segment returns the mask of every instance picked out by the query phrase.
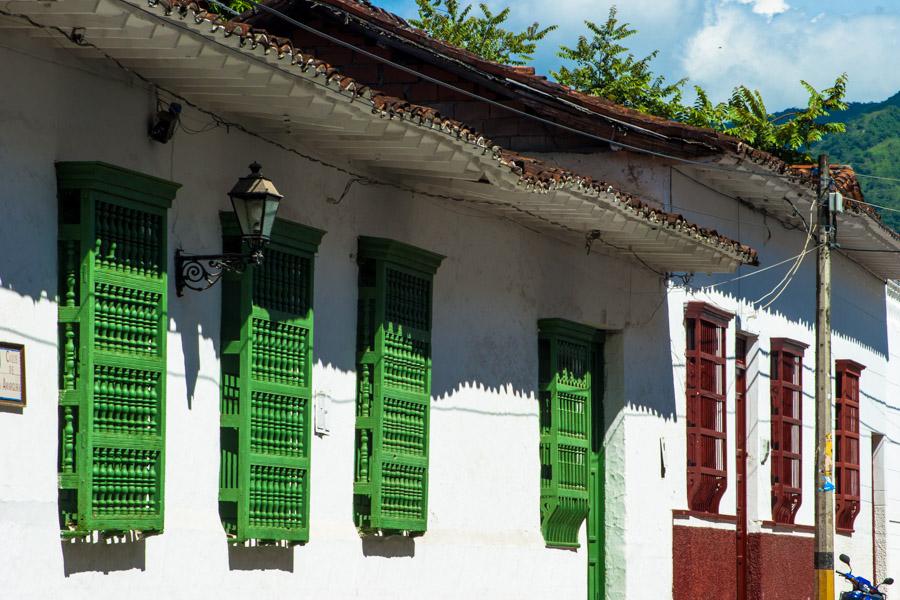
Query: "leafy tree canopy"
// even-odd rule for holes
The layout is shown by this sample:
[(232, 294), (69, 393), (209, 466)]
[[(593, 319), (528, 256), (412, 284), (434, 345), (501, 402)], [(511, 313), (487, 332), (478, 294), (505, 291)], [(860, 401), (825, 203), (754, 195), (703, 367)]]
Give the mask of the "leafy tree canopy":
[[(658, 55), (658, 50), (640, 58), (631, 53), (624, 43), (638, 31), (618, 19), (617, 7), (612, 6), (605, 23), (585, 22), (589, 34), (580, 36), (574, 46), (562, 46), (557, 56), (569, 62), (551, 74), (560, 83), (587, 94), (598, 96), (645, 113), (721, 131), (744, 140), (752, 146), (793, 162), (809, 160), (810, 147), (828, 134), (844, 132), (844, 124), (827, 119), (832, 112), (845, 110), (846, 74), (840, 75), (832, 86), (820, 91), (805, 81), (800, 82), (809, 94), (807, 108), (776, 116), (770, 114), (759, 91), (739, 84), (726, 102), (713, 103), (704, 89), (694, 85), (696, 99), (692, 105), (684, 104), (684, 89), (688, 79), (670, 81), (652, 71), (652, 62)], [(538, 42), (557, 27), (541, 27), (537, 22), (518, 34), (503, 27), (511, 12), (509, 6), (495, 15), (485, 4), (478, 4), (482, 15), (472, 15), (473, 5), (461, 6), (459, 0), (417, 0), (419, 18), (410, 22), (436, 38), (469, 50), (487, 59), (507, 64), (523, 64), (531, 60)]]
[[(551, 74), (558, 82), (590, 95), (595, 95), (648, 114), (714, 129), (739, 138), (756, 148), (772, 153), (790, 162), (810, 160), (811, 147), (827, 135), (846, 132), (845, 124), (830, 118), (831, 113), (846, 110), (847, 74), (840, 75), (831, 86), (820, 91), (804, 80), (800, 82), (809, 95), (806, 108), (790, 111), (776, 116), (770, 113), (759, 91), (738, 84), (726, 102), (713, 103), (704, 89), (694, 85), (696, 99), (691, 106), (683, 102), (686, 79), (671, 81), (653, 72), (651, 63), (658, 55), (658, 49), (639, 59), (631, 53), (624, 42), (638, 31), (618, 19), (617, 7), (612, 6), (605, 23), (585, 22), (589, 35), (580, 35), (574, 47), (562, 46), (557, 55), (569, 63)], [(480, 14), (473, 14), (473, 4), (460, 5), (460, 0), (416, 0), (419, 18), (409, 21), (433, 37), (470, 51), (486, 59), (506, 64), (521, 65), (531, 61), (538, 43), (558, 26), (543, 27), (536, 22), (518, 33), (505, 27), (511, 13), (510, 6), (495, 14), (485, 3), (479, 3)], [(241, 12), (253, 6), (246, 0), (227, 0), (232, 9)]]
[[(254, 4), (246, 0), (218, 0), (221, 4), (225, 4), (229, 8), (236, 13), (241, 14), (249, 11), (254, 8)], [(207, 5), (208, 10), (217, 13), (222, 13), (224, 9), (214, 2), (208, 2)]]
[(806, 108), (787, 113), (776, 117), (769, 113), (759, 91), (742, 86), (736, 87), (724, 109), (727, 119), (721, 128), (724, 132), (747, 141), (753, 147), (771, 152), (791, 162), (805, 161), (810, 159), (809, 153), (812, 145), (821, 140), (827, 134), (846, 132), (845, 123), (822, 121), (834, 111), (843, 111), (848, 107), (844, 100), (848, 78), (845, 72), (837, 78), (833, 86), (820, 91), (805, 81), (801, 81), (809, 96)]
[(770, 114), (760, 92), (741, 85), (735, 87), (728, 101), (714, 104), (704, 89), (694, 85), (696, 99), (692, 106), (683, 104), (685, 78), (671, 83), (662, 76), (653, 74), (651, 63), (658, 54), (658, 50), (638, 60), (622, 42), (637, 32), (628, 23), (619, 23), (616, 7), (611, 7), (606, 23), (600, 25), (585, 21), (591, 37), (580, 36), (575, 47), (561, 47), (559, 57), (573, 62), (572, 68), (564, 66), (552, 74), (557, 81), (584, 93), (600, 96), (642, 112), (699, 126), (715, 129), (744, 140), (752, 146), (794, 162), (809, 160), (810, 147), (828, 134), (845, 132), (845, 124), (826, 120), (831, 112), (845, 110), (847, 74), (840, 75), (832, 86), (820, 91), (805, 81), (800, 81), (810, 96), (806, 108), (778, 116)]
[(678, 118), (683, 110), (682, 103), (683, 87), (687, 80), (683, 79), (673, 83), (652, 72), (650, 64), (658, 54), (658, 50), (638, 60), (622, 42), (638, 32), (627, 24), (619, 22), (616, 7), (612, 6), (606, 23), (601, 25), (588, 21), (584, 22), (593, 37), (580, 36), (575, 47), (562, 46), (558, 54), (560, 58), (574, 62), (573, 68), (563, 66), (551, 75), (560, 83), (569, 86), (584, 93), (603, 97), (611, 101), (639, 111), (671, 119)]
[(409, 21), (415, 26), (424, 30), (434, 38), (443, 40), (453, 45), (470, 51), (486, 59), (507, 64), (523, 65), (531, 61), (538, 42), (558, 27), (552, 26), (543, 28), (536, 22), (520, 32), (511, 31), (504, 27), (512, 9), (508, 7), (494, 14), (485, 3), (479, 3), (480, 15), (472, 15), (473, 4), (467, 5), (462, 9), (458, 0), (416, 0), (418, 7), (418, 18)]

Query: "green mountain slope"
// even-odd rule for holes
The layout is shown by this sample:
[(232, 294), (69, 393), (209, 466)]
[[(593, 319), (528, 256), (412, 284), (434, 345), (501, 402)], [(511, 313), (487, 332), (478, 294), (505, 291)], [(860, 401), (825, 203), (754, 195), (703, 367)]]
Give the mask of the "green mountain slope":
[[(847, 124), (847, 132), (826, 137), (813, 151), (814, 155), (823, 152), (828, 154), (832, 163), (851, 164), (859, 174), (900, 179), (900, 93), (883, 102), (862, 104), (858, 103), (851, 104), (848, 110), (833, 116), (834, 120), (841, 120)], [(867, 201), (900, 210), (900, 181), (888, 181), (861, 177), (860, 182)], [(884, 222), (900, 232), (900, 212), (880, 211)]]

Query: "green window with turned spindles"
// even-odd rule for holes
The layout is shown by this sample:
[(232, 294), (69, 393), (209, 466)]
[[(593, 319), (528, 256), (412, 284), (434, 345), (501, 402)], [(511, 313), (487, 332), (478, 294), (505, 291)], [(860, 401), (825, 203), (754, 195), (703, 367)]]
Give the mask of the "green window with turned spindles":
[[(221, 450), (219, 512), (229, 543), (242, 543), (249, 541), (303, 543), (309, 540), (310, 449), (312, 424), (313, 288), (314, 256), (324, 232), (277, 219), (262, 264), (248, 266), (243, 273), (223, 277), (222, 314)], [(225, 251), (241, 251), (238, 223), (232, 213), (221, 213)]]
[(378, 238), (360, 237), (358, 250), (359, 286), (357, 329), (357, 384), (354, 498), (354, 520), (361, 535), (423, 535), (427, 526), (428, 482), (428, 448), (430, 413), (431, 367), (432, 281), (443, 257), (399, 242)]
[(589, 489), (592, 456), (591, 452), (592, 404), (592, 377), (598, 352), (599, 334), (592, 328), (561, 319), (545, 319), (539, 321), (539, 385), (541, 492), (540, 508), (542, 533), (547, 546), (577, 549), (579, 529), (589, 513), (592, 496)]
[(59, 320), (60, 365), (59, 424), (60, 433), (59, 470), (59, 506), (62, 537), (85, 537), (96, 531), (111, 533), (134, 532), (157, 533), (163, 530), (164, 514), (166, 330), (167, 281), (166, 276), (166, 213), (180, 185), (102, 163), (73, 162), (56, 164), (59, 195)]

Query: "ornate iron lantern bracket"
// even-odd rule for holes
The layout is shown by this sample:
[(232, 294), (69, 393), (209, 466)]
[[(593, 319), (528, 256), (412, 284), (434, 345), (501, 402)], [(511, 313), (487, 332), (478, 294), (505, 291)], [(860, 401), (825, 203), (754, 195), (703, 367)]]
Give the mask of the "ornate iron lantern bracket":
[(197, 291), (209, 289), (219, 281), (225, 272), (242, 273), (249, 264), (258, 265), (263, 261), (263, 249), (268, 245), (282, 196), (271, 181), (261, 174), (261, 165), (255, 162), (250, 167), (251, 174), (240, 178), (228, 194), (241, 232), (241, 243), (249, 250), (245, 253), (234, 252), (215, 255), (197, 255), (185, 253), (179, 248), (175, 254), (175, 279), (177, 296), (182, 297), (185, 288)]
[(263, 254), (260, 249), (247, 254), (233, 253), (227, 253), (219, 255), (194, 255), (186, 253), (179, 249), (175, 254), (175, 280), (177, 296), (182, 297), (185, 288), (197, 291), (203, 291), (210, 288), (217, 283), (226, 272), (241, 274), (249, 264), (259, 265), (263, 259)]

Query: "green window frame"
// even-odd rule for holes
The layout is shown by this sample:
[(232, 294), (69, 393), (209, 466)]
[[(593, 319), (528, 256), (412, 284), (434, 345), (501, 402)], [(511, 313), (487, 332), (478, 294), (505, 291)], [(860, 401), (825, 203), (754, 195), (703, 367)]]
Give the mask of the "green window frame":
[(592, 388), (592, 376), (601, 340), (598, 330), (562, 319), (543, 319), (538, 322), (539, 337), (539, 406), (541, 489), (540, 500), (541, 530), (547, 547), (578, 548), (578, 532), (590, 509), (589, 477), (591, 468)]
[(164, 527), (164, 512), (167, 266), (167, 211), (181, 185), (100, 162), (64, 162), (56, 165), (58, 187), (59, 325), (59, 503), (61, 535), (64, 539), (90, 536), (94, 532), (116, 533), (125, 532), (161, 533)]
[[(311, 424), (312, 414), (313, 308), (314, 258), (324, 231), (277, 219), (262, 264), (223, 278), (221, 325), (221, 401), (219, 514), (229, 543), (243, 543), (251, 540), (303, 544), (309, 541)], [(225, 251), (240, 251), (241, 245), (239, 225), (233, 213), (220, 213)]]
[(423, 535), (427, 528), (431, 369), (432, 290), (434, 276), (444, 257), (406, 244), (382, 238), (360, 237), (358, 246), (359, 288), (357, 331), (357, 383), (354, 497), (354, 521), (361, 535), (404, 535), (413, 537)]

